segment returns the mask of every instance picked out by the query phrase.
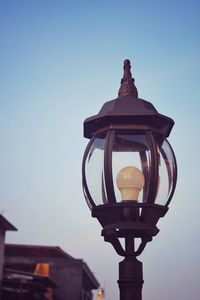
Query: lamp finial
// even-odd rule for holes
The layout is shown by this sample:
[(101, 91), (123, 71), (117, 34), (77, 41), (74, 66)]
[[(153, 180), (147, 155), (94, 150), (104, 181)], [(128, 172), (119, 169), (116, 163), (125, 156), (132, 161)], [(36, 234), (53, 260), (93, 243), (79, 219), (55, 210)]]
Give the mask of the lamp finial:
[(138, 98), (138, 92), (136, 87), (134, 83), (134, 78), (132, 78), (131, 69), (131, 67), (130, 60), (126, 59), (125, 61), (124, 59), (124, 68), (123, 66), (124, 72), (123, 77), (121, 80), (121, 85), (118, 94), (119, 97), (126, 96), (133, 96), (137, 98)]

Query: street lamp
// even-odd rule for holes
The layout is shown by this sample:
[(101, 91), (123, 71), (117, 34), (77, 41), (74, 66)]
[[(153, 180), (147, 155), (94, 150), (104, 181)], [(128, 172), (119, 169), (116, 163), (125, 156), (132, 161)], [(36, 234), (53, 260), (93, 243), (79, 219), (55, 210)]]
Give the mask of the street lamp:
[[(97, 218), (102, 227), (102, 235), (105, 241), (111, 243), (118, 254), (124, 257), (123, 261), (119, 263), (119, 287), (121, 300), (141, 300), (143, 280), (142, 269), (142, 264), (136, 257), (141, 254), (147, 244), (159, 231), (156, 225), (160, 217), (165, 215), (175, 190), (177, 175), (176, 159), (172, 149), (167, 139), (174, 124), (172, 119), (159, 113), (150, 102), (138, 98), (138, 92), (131, 74), (130, 60), (124, 60), (124, 73), (119, 91), (118, 98), (105, 103), (97, 115), (87, 118), (84, 122), (84, 137), (90, 139), (84, 154), (82, 168), (83, 189), (86, 200), (93, 217)], [(139, 241), (136, 249), (135, 240)], [(120, 241), (124, 238), (124, 244)]]

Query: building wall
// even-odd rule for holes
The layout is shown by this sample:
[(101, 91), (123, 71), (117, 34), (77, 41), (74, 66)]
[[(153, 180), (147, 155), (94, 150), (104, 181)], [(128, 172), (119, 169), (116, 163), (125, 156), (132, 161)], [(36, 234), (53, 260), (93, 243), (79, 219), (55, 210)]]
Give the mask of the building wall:
[(3, 271), (4, 260), (4, 256), (5, 244), (4, 245), (5, 239), (5, 230), (2, 230), (2, 228), (0, 228), (0, 289), (1, 291), (1, 286)]
[(55, 300), (63, 300), (68, 299), (81, 300), (82, 278), (81, 266), (75, 261), (65, 261), (62, 259), (57, 259), (53, 261), (52, 262), (52, 269), (51, 273), (52, 279), (57, 285), (58, 287), (57, 292), (55, 289)]

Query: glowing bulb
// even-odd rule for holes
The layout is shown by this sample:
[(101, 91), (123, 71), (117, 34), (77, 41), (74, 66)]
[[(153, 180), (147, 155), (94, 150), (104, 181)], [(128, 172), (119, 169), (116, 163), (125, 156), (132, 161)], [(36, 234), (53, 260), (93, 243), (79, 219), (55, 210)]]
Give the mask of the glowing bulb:
[(99, 300), (103, 300), (104, 298), (104, 290), (101, 288), (99, 288), (97, 292), (97, 299)]
[(137, 168), (132, 166), (128, 166), (120, 170), (117, 176), (116, 180), (117, 186), (121, 192), (122, 200), (133, 200), (137, 201), (138, 199), (139, 193), (143, 187), (145, 182), (143, 173)]

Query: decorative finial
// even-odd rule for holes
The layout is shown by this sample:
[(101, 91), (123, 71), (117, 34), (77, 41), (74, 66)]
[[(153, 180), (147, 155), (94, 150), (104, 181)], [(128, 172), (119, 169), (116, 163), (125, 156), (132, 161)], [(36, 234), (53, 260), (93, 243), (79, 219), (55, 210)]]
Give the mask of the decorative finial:
[(121, 85), (118, 94), (119, 97), (126, 96), (133, 96), (137, 98), (138, 98), (138, 92), (136, 87), (135, 86), (134, 82), (134, 78), (132, 78), (131, 69), (130, 61), (127, 59), (125, 60), (124, 61), (124, 74), (122, 79), (121, 80)]

